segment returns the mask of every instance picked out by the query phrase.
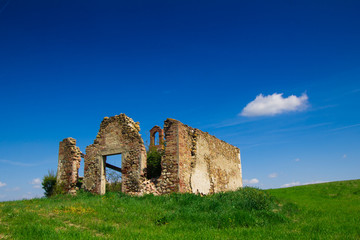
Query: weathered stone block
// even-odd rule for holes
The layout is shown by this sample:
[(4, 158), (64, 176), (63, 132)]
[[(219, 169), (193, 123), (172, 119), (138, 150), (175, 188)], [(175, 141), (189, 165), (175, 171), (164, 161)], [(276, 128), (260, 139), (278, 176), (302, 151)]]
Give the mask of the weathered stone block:
[(76, 140), (73, 138), (65, 138), (59, 145), (59, 156), (58, 160), (57, 179), (57, 184), (62, 187), (66, 193), (72, 193), (76, 192), (76, 185), (78, 181), (78, 169), (80, 168), (81, 156), (82, 154), (80, 150), (76, 145)]

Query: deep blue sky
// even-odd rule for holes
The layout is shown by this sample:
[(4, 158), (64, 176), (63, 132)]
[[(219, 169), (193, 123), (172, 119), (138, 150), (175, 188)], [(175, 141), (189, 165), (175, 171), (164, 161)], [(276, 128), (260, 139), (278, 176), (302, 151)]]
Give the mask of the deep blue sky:
[[(144, 140), (148, 142), (149, 130), (155, 125), (162, 125), (165, 118), (175, 118), (186, 124), (208, 132), (240, 148), (245, 183), (263, 188), (272, 188), (321, 181), (330, 181), (360, 178), (360, 112), (360, 1), (134, 1), (0, 0), (0, 127), (0, 201), (41, 196), (37, 178), (42, 178), (49, 169), (57, 169), (58, 142), (67, 137), (75, 137), (82, 151), (94, 140), (103, 117), (124, 113), (140, 123)], [(307, 107), (299, 111), (286, 111), (280, 114), (254, 117), (239, 115), (247, 104), (254, 100), (260, 94), (266, 96), (283, 92), (283, 97), (308, 95)]]

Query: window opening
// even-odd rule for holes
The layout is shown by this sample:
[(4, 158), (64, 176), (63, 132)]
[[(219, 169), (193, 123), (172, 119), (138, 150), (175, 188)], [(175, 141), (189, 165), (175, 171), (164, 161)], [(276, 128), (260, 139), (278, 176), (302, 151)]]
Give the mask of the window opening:
[[(84, 171), (85, 162), (84, 159), (84, 154), (81, 155), (80, 167), (78, 171), (78, 178), (76, 186), (80, 189), (83, 187)], [(83, 173), (81, 176), (80, 173)]]
[(154, 135), (154, 141), (155, 145), (159, 145), (159, 134), (157, 131)]

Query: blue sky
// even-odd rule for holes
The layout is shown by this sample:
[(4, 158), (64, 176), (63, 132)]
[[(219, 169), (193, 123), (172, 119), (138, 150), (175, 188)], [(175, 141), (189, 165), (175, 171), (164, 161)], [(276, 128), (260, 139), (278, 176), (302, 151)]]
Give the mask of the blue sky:
[(0, 126), (0, 201), (35, 197), (43, 194), (39, 181), (50, 169), (57, 170), (58, 142), (67, 137), (74, 137), (83, 152), (96, 136), (102, 117), (124, 113), (140, 122), (142, 137), (148, 142), (150, 129), (155, 125), (162, 125), (165, 118), (175, 118), (186, 124), (208, 132), (240, 148), (241, 152), (244, 183), (262, 188), (275, 188), (309, 183), (360, 178), (360, 112), (360, 30), (359, 1), (135, 1), (0, 0)]

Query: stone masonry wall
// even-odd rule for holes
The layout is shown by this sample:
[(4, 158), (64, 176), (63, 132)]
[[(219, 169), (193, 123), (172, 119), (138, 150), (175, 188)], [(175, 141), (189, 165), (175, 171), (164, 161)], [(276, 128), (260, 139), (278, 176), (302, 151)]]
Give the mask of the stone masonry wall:
[(81, 157), (81, 153), (80, 149), (76, 145), (76, 140), (72, 138), (65, 138), (59, 145), (59, 155), (58, 162), (57, 177), (57, 181), (63, 188), (66, 193), (70, 193), (72, 194), (76, 193), (76, 186), (78, 179), (78, 170), (80, 167)]
[(194, 138), (197, 129), (190, 128), (183, 124), (179, 122), (178, 124), (179, 154), (178, 153), (179, 159), (179, 174), (178, 179), (179, 177), (179, 192), (192, 192), (191, 188), (191, 184), (189, 184), (191, 180), (191, 175), (192, 167), (196, 161), (196, 157), (193, 146), (194, 142)]
[(106, 156), (118, 154), (122, 154), (122, 191), (126, 193), (136, 194), (141, 192), (141, 184), (145, 179), (143, 170), (146, 168), (146, 151), (144, 143), (139, 132), (140, 130), (139, 124), (135, 122), (124, 114), (120, 114), (109, 118), (105, 117), (100, 125), (100, 129), (94, 143), (86, 148), (84, 175), (84, 181), (85, 189), (93, 193), (104, 194), (106, 181), (105, 176), (105, 162)]
[[(194, 166), (192, 166), (191, 181), (192, 192), (199, 192), (204, 194), (224, 191), (235, 190), (242, 187), (242, 176), (240, 152), (238, 148), (218, 139), (210, 134), (198, 130), (196, 140), (196, 161)], [(204, 174), (205, 171), (208, 174)]]
[(178, 169), (178, 149), (179, 151), (178, 142), (178, 127), (179, 121), (171, 119), (167, 119), (164, 123), (165, 141), (166, 141), (165, 146), (165, 150), (164, 155), (161, 162), (162, 171), (157, 183), (157, 190), (162, 194), (174, 192), (178, 192), (179, 188)]
[(162, 172), (157, 183), (157, 190), (162, 194), (173, 192), (188, 192), (204, 194), (209, 194), (217, 192), (233, 190), (242, 187), (242, 178), (240, 152), (238, 148), (227, 143), (209, 134), (198, 129), (192, 128), (174, 119), (168, 119), (164, 122), (165, 142), (165, 153), (162, 159)]
[[(241, 169), (240, 150), (236, 147), (229, 144), (209, 134), (198, 129), (192, 128), (176, 120), (170, 119), (166, 119), (164, 126), (166, 142), (165, 153), (162, 165), (166, 172), (161, 174), (163, 188), (160, 192), (164, 193), (164, 189), (171, 188), (167, 191), (189, 192), (205, 194), (209, 194), (217, 192), (233, 190), (242, 187), (242, 176)], [(165, 182), (170, 183), (172, 184), (165, 184)], [(172, 167), (169, 167), (170, 163)]]

